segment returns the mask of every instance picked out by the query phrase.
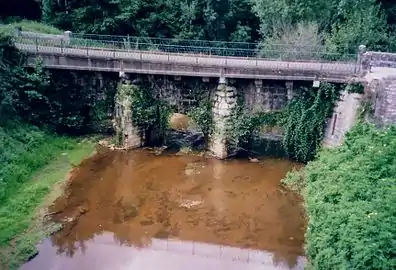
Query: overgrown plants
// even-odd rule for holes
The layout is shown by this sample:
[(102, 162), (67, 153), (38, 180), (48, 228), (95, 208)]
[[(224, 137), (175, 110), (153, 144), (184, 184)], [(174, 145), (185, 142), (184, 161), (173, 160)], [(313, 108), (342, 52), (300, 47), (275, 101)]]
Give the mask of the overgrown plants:
[(312, 161), (300, 172), (291, 173), (286, 180), (287, 184), (298, 185), (301, 189), (304, 197), (308, 219), (308, 228), (306, 234), (306, 252), (310, 263), (314, 269), (394, 269), (396, 264), (396, 228), (394, 224), (396, 197), (396, 127), (391, 127), (381, 130), (372, 125), (364, 123), (358, 123), (347, 135), (343, 145), (333, 149), (322, 150), (316, 160)]

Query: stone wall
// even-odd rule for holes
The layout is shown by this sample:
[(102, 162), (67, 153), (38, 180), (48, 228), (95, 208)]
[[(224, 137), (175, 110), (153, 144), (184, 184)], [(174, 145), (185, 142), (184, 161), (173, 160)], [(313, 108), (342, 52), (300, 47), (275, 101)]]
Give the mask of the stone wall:
[[(184, 77), (170, 76), (139, 76), (131, 76), (132, 79), (137, 78), (141, 81), (143, 86), (154, 90), (154, 92), (158, 97), (174, 107), (177, 112), (182, 113), (187, 113), (193, 108), (199, 105), (199, 102), (204, 99), (210, 97), (213, 99), (219, 83), (219, 78), (209, 78)], [(293, 86), (293, 82), (278, 81), (270, 80), (233, 80), (229, 79), (226, 85), (231, 85), (235, 86), (245, 103), (245, 104), (252, 112), (280, 110), (285, 106), (295, 93), (293, 89), (302, 85), (301, 83)]]
[(277, 81), (249, 80), (245, 81), (237, 82), (237, 89), (243, 94), (243, 98), (247, 107), (253, 112), (272, 111), (277, 111), (283, 108), (287, 105), (288, 101), (288, 89), (284, 81)]
[(141, 82), (141, 86), (151, 89), (156, 96), (170, 105), (179, 113), (183, 113), (185, 114), (195, 107), (199, 105), (200, 101), (213, 96), (218, 84), (218, 79), (210, 78), (187, 77), (167, 76), (153, 76), (137, 76)]
[(344, 91), (341, 94), (340, 99), (334, 109), (333, 115), (331, 119), (329, 119), (325, 132), (323, 144), (328, 147), (336, 146), (342, 143), (346, 133), (351, 129), (356, 122), (357, 118), (358, 111), (363, 97), (363, 95), (355, 93), (351, 94)]
[(363, 70), (370, 70), (372, 66), (373, 67), (381, 67), (392, 68), (396, 68), (396, 54), (394, 53), (375, 52), (369, 51), (370, 52), (365, 52), (362, 56), (362, 60), (361, 58)]
[(381, 126), (391, 124), (396, 124), (396, 76), (391, 76), (379, 80), (375, 80), (371, 82), (370, 86), (370, 90), (372, 94), (373, 98), (372, 100), (374, 112), (374, 120), (377, 124)]
[[(62, 121), (65, 121), (64, 128), (66, 132), (72, 127), (74, 132), (81, 133), (104, 132), (111, 132), (112, 126), (111, 122), (114, 109), (114, 96), (116, 91), (118, 80), (118, 74), (101, 72), (56, 70), (50, 70), (51, 86), (51, 90), (47, 95), (48, 99), (57, 104), (54, 114), (57, 124), (62, 124)], [(79, 118), (78, 122), (73, 117)], [(61, 132), (64, 130), (57, 130)]]

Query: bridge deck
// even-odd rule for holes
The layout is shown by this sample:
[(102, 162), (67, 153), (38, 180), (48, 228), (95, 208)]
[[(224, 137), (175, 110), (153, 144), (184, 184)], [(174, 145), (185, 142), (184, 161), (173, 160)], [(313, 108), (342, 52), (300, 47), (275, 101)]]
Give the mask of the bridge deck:
[(280, 61), (249, 57), (231, 57), (210, 55), (169, 53), (158, 51), (142, 51), (88, 47), (46, 46), (34, 44), (15, 43), (18, 48), (29, 53), (31, 57), (29, 63), (34, 64), (36, 57), (40, 56), (43, 60), (44, 65), (49, 68), (84, 70), (136, 73), (187, 76), (216, 77), (222, 76), (230, 78), (263, 79), (308, 80), (314, 80), (318, 79), (336, 82), (345, 82), (359, 73), (360, 66), (355, 62), (329, 62), (323, 61), (319, 62), (307, 61)]

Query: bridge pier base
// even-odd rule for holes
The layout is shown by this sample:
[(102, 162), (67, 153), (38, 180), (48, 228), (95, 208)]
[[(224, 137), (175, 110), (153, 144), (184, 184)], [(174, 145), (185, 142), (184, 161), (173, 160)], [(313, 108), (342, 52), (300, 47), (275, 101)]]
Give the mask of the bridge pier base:
[(286, 81), (286, 83), (287, 95), (288, 102), (289, 102), (293, 99), (294, 95), (294, 85), (293, 81)]
[(140, 147), (144, 144), (138, 127), (135, 127), (132, 121), (132, 103), (131, 94), (137, 86), (129, 80), (129, 78), (124, 74), (120, 74), (121, 80), (119, 84), (115, 98), (115, 111), (114, 128), (116, 132), (117, 140), (119, 145), (126, 149), (131, 149)]
[(220, 78), (219, 84), (215, 93), (215, 100), (212, 113), (213, 117), (214, 128), (210, 140), (209, 144), (209, 148), (212, 153), (216, 158), (223, 159), (227, 158), (229, 154), (227, 142), (228, 134), (228, 123), (232, 113), (232, 109), (237, 105), (236, 88), (233, 86), (228, 86), (225, 78)]

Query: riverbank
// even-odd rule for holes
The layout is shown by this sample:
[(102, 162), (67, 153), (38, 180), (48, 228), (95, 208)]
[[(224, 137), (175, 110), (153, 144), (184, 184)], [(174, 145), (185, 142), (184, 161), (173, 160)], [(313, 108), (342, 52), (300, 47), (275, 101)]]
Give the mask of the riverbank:
[(343, 145), (335, 148), (322, 150), (314, 161), (310, 162), (305, 168), (298, 172), (289, 173), (284, 182), (294, 187), (302, 193), (308, 219), (308, 227), (305, 235), (306, 243), (306, 254), (313, 269), (393, 269), (396, 264), (395, 244), (396, 240), (396, 228), (394, 224), (396, 213), (395, 207), (396, 203), (395, 189), (396, 183), (396, 127), (381, 129), (369, 124), (360, 123), (349, 132)]
[(14, 269), (31, 257), (36, 254), (36, 244), (40, 239), (58, 229), (55, 224), (44, 224), (47, 216), (46, 210), (55, 198), (61, 194), (63, 184), (67, 178), (67, 174), (73, 166), (78, 165), (80, 161), (94, 152), (94, 143), (89, 139), (80, 139), (58, 136), (46, 133), (34, 127), (22, 125), (10, 127), (0, 127), (0, 160), (2, 165), (0, 169), (0, 269)]

